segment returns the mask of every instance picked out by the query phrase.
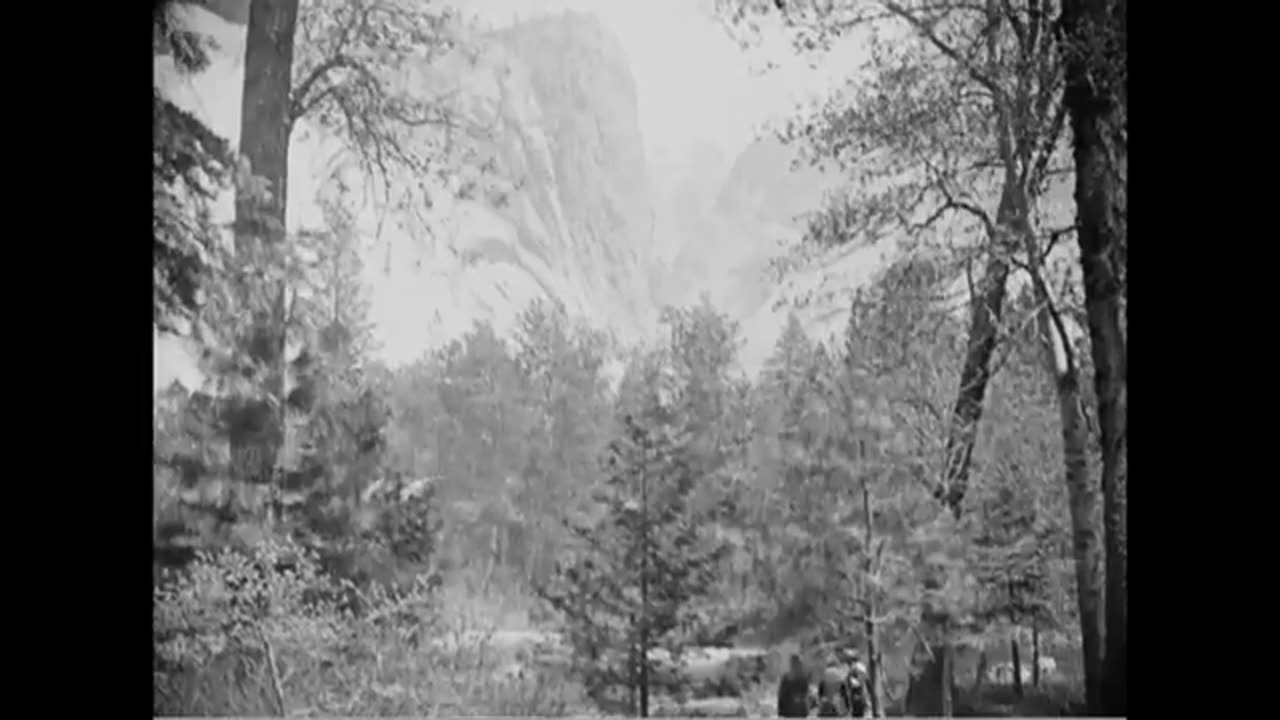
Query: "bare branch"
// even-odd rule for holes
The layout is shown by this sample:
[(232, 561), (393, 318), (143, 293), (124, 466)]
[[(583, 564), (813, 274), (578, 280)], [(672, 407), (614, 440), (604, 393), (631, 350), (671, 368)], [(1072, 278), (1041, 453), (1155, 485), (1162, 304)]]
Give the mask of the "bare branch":
[(276, 705), (277, 715), (283, 717), (287, 715), (288, 709), (276, 660), (274, 648), (263, 628), (260, 625), (257, 629), (259, 637), (264, 647), (270, 676), (273, 699)]
[(1066, 112), (1066, 104), (1059, 100), (1057, 109), (1044, 137), (1038, 154), (1030, 167), (1024, 166), (1021, 181), (1026, 182), (1029, 177), (1030, 183), (1024, 186), (1034, 191), (1041, 187), (1046, 178), (1048, 166), (1056, 148), (1065, 126)]
[[(1061, 314), (1053, 300), (1053, 296), (1044, 280), (1041, 270), (1047, 250), (1043, 253), (1037, 252), (1035, 237), (1028, 233), (1024, 235), (1024, 247), (1029, 257), (1025, 261), (1014, 257), (1010, 257), (1011, 264), (1026, 271), (1033, 285), (1036, 297), (1042, 308), (1049, 316), (1051, 327), (1058, 337), (1062, 346), (1064, 359), (1066, 366), (1062, 371), (1073, 374), (1076, 370), (1075, 354)], [(1076, 230), (1075, 226), (1051, 232), (1051, 242), (1056, 242), (1057, 237)], [(1057, 358), (1051, 343), (1048, 348), (1051, 358)], [(1052, 338), (1046, 336), (1045, 342), (1052, 343)], [(1055, 365), (1053, 372), (1058, 372)]]
[(308, 101), (309, 94), (315, 85), (331, 71), (348, 63), (349, 59), (346, 54), (346, 49), (352, 37), (359, 37), (367, 30), (369, 18), (374, 7), (373, 3), (367, 3), (362, 0), (351, 0), (349, 5), (354, 6), (353, 15), (358, 12), (358, 17), (350, 17), (341, 25), (341, 29), (328, 52), (328, 58), (317, 65), (295, 89), (290, 103), (291, 111), (290, 116), (291, 122), (305, 115), (304, 106), (309, 109), (319, 103)]
[(1041, 47), (1040, 43), (1042, 39), (1047, 39), (1051, 37), (1051, 33), (1045, 33), (1045, 21), (1048, 14), (1045, 6), (1046, 0), (1028, 0), (1028, 24), (1029, 36), (1025, 49), (1028, 56), (1033, 57), (1039, 54)]
[(1028, 46), (1028, 29), (1022, 22), (1012, 4), (1011, 0), (1001, 0), (1005, 16), (1008, 20), (1020, 45), (1025, 51)]
[(965, 262), (965, 271), (967, 287), (970, 299), (976, 296), (976, 288), (973, 271), (973, 263), (974, 253), (968, 253)]
[[(1041, 298), (1045, 310), (1049, 316), (1053, 330), (1058, 336), (1066, 365), (1064, 369), (1066, 374), (1074, 374), (1076, 370), (1075, 352), (1073, 348), (1062, 317), (1054, 302), (1047, 286), (1038, 270), (1029, 273), (1037, 293)], [(1057, 358), (1052, 345), (1048, 349), (1052, 357)], [(1052, 343), (1052, 338), (1045, 338), (1045, 342)], [(1058, 372), (1055, 366), (1054, 372)]]
[(295, 122), (316, 107), (325, 96), (332, 93), (336, 85), (331, 85), (320, 93), (316, 98), (308, 99), (313, 87), (332, 70), (337, 68), (345, 62), (346, 58), (341, 55), (335, 55), (317, 65), (307, 77), (294, 89), (290, 103), (290, 123)]
[(353, 13), (359, 12), (358, 18), (350, 18), (348, 22), (344, 24), (341, 31), (329, 51), (329, 56), (339, 56), (345, 53), (347, 45), (351, 38), (363, 36), (368, 27), (368, 22), (374, 8), (374, 3), (363, 0), (349, 0), (349, 5), (354, 6)]
[(1039, 264), (1043, 264), (1060, 239), (1064, 236), (1077, 231), (1078, 225), (1072, 225), (1065, 228), (1061, 228), (1050, 232), (1046, 246), (1036, 262)]
[(997, 229), (995, 223), (987, 212), (973, 203), (956, 200), (942, 182), (934, 186), (943, 196), (946, 202), (934, 215), (939, 215), (950, 210), (961, 211), (969, 214), (981, 221), (990, 238), (997, 238)]
[(913, 409), (919, 411), (923, 410), (929, 415), (940, 422), (944, 420), (942, 413), (929, 398), (921, 396), (922, 397), (912, 397), (904, 399), (902, 402)]
[(907, 22), (926, 40), (945, 56), (954, 62), (974, 80), (991, 92), (998, 102), (1002, 102), (1005, 95), (1004, 91), (991, 76), (981, 71), (954, 48), (943, 41), (937, 34), (932, 27), (898, 2), (891, 0), (882, 0), (881, 5), (894, 15)]
[[(412, 116), (407, 114), (404, 108), (394, 103), (389, 103), (381, 110), (392, 119), (408, 127), (420, 127), (432, 125), (460, 131), (467, 131), (466, 127), (449, 118), (447, 114), (441, 112), (431, 113), (426, 111), (420, 116)], [(427, 108), (438, 107), (445, 99), (458, 95), (458, 90), (446, 95), (437, 96), (436, 104)]]

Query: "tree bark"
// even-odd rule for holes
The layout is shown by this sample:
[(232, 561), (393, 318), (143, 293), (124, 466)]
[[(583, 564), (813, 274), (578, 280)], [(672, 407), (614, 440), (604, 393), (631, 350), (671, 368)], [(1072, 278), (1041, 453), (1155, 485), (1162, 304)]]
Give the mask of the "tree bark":
[(944, 620), (942, 629), (943, 633), (943, 641), (941, 665), (941, 717), (948, 718), (953, 717), (954, 700), (953, 696), (954, 682), (954, 654), (949, 620)]
[[(1088, 464), (1088, 434), (1080, 388), (1079, 372), (1065, 328), (1055, 319), (1052, 300), (1037, 268), (1033, 267), (1032, 285), (1038, 307), (1036, 313), (1037, 328), (1043, 344), (1047, 367), (1053, 379), (1060, 412), (1064, 467), (1070, 513), (1077, 592), (1077, 602), (1081, 626), (1083, 663), (1087, 701), (1093, 709), (1099, 700), (1102, 673), (1103, 643), (1101, 548), (1098, 530), (1098, 488), (1091, 480)], [(1032, 258), (1038, 250), (1031, 235), (1027, 233), (1024, 241)]]
[(1123, 325), (1127, 239), (1127, 44), (1125, 0), (1064, 0), (1061, 19), (1066, 75), (1065, 101), (1071, 118), (1076, 182), (1077, 236), (1081, 257), (1102, 450), (1103, 529), (1106, 554), (1106, 640), (1102, 695), (1089, 711), (1097, 715), (1127, 715), (1127, 455), (1127, 348)]
[[(254, 175), (267, 182), (267, 197), (241, 186), (237, 190), (235, 208), (235, 241), (237, 253), (248, 254), (260, 245), (284, 243), (287, 197), (288, 145), (292, 127), (289, 109), (295, 31), (300, 0), (250, 3), (246, 41), (241, 129), (239, 149)], [(253, 434), (246, 447), (232, 452), (254, 461), (241, 472), (260, 481), (270, 479), (283, 438), (285, 326), (286, 322), (286, 287), (282, 284), (274, 289), (272, 309), (258, 318), (250, 347), (250, 357), (267, 370), (266, 390), (278, 400), (278, 410), (267, 413), (272, 420)]]
[(1040, 650), (1039, 627), (1037, 619), (1033, 616), (1031, 620), (1032, 626), (1031, 631), (1032, 653), (1032, 664), (1031, 668), (1032, 672), (1032, 682), (1033, 688), (1039, 689), (1041, 683), (1040, 662)]
[(863, 548), (863, 578), (862, 585), (864, 630), (868, 663), (868, 678), (866, 678), (866, 690), (872, 717), (881, 717), (881, 702), (878, 691), (880, 674), (879, 655), (876, 639), (876, 608), (873, 594), (876, 586), (872, 582), (872, 573), (876, 571), (875, 563), (873, 523), (873, 516), (870, 505), (871, 496), (865, 476), (861, 484), (864, 529)]
[(1015, 695), (1021, 699), (1024, 695), (1024, 688), (1022, 680), (1022, 661), (1019, 643), (1017, 637), (1017, 629), (1016, 625), (1011, 632), (1010, 641), (1010, 646), (1013, 675), (1013, 683)]
[(1099, 699), (1103, 651), (1103, 604), (1101, 562), (1101, 545), (1097, 530), (1098, 496), (1097, 488), (1090, 478), (1087, 455), (1087, 435), (1078, 375), (1070, 372), (1055, 379), (1062, 423), (1064, 457), (1072, 530), (1074, 563), (1076, 568), (1077, 602), (1081, 624), (1086, 690), (1086, 698), (1091, 698), (1090, 707), (1095, 707)]
[(289, 107), (295, 31), (300, 0), (251, 3), (247, 31), (239, 150), (249, 163), (252, 172), (269, 183), (269, 198), (238, 190), (236, 201), (236, 248), (251, 246), (252, 241), (260, 238), (277, 242), (283, 239), (287, 190), (288, 148), (291, 126)]
[(989, 658), (985, 646), (980, 652), (974, 682), (970, 690), (970, 695), (975, 698), (979, 697), (984, 684), (986, 674), (989, 667)]
[[(998, 339), (998, 331), (1003, 312), (1010, 269), (1007, 257), (1000, 246), (1000, 236), (988, 238), (989, 252), (980, 293), (972, 298), (968, 343), (946, 443), (946, 464), (944, 481), (934, 492), (958, 519), (962, 513), (962, 503), (966, 493), (973, 454), (986, 391), (991, 377), (991, 362)], [(1012, 188), (1006, 187), (997, 214), (997, 226), (1002, 229), (1010, 224), (1016, 212)]]

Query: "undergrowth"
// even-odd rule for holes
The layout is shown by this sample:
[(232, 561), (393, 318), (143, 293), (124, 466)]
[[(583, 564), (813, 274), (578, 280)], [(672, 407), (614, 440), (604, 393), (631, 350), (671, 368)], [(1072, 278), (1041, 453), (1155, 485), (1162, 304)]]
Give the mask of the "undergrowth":
[[(201, 554), (181, 577), (155, 589), (153, 630), (155, 645), (153, 710), (157, 716), (391, 716), (470, 715), (557, 716), (582, 711), (582, 699), (575, 686), (554, 669), (514, 665), (492, 645), (487, 630), (440, 619), (437, 600), (427, 583), (417, 583), (403, 591), (362, 590), (320, 574), (314, 556), (298, 546), (274, 541), (249, 553), (227, 550)], [(450, 637), (467, 637), (466, 643), (442, 641)]]

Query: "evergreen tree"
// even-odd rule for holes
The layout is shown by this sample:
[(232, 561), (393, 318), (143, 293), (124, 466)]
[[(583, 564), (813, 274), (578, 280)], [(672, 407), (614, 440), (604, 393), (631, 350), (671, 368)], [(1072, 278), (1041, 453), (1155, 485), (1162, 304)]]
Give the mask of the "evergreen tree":
[[(154, 267), (153, 322), (162, 330), (173, 330), (198, 315), (203, 293), (210, 291), (211, 271), (219, 265), (223, 255), (219, 229), (210, 217), (211, 201), (230, 184), (234, 162), (230, 145), (193, 115), (174, 104), (158, 86), (153, 86), (153, 261)], [(153, 7), (153, 55), (170, 57), (179, 75), (201, 73), (208, 65), (210, 39), (187, 28), (176, 1), (164, 1)]]
[(677, 423), (687, 435), (689, 454), (687, 460), (703, 480), (696, 494), (696, 506), (702, 511), (713, 513), (730, 512), (746, 456), (748, 417), (745, 412), (743, 382), (733, 375), (741, 342), (739, 325), (714, 308), (704, 296), (701, 303), (691, 308), (666, 308), (660, 318), (669, 333), (664, 355), (670, 377), (671, 406)]
[(803, 473), (794, 460), (797, 448), (802, 454), (806, 451), (804, 432), (813, 398), (810, 393), (812, 376), (814, 369), (814, 348), (795, 313), (791, 313), (770, 357), (766, 361), (760, 382), (761, 386), (763, 416), (761, 420), (767, 430), (772, 452), (768, 453), (767, 466), (778, 480), (780, 488), (794, 484), (797, 472)]
[(539, 587), (539, 594), (561, 613), (587, 689), (598, 703), (616, 708), (624, 697), (632, 712), (647, 716), (649, 692), (658, 668), (652, 649), (662, 647), (678, 658), (681, 649), (697, 631), (700, 617), (695, 601), (706, 597), (727, 550), (725, 545), (705, 536), (690, 500), (699, 476), (690, 461), (688, 438), (665, 396), (661, 367), (649, 357), (643, 376), (648, 381), (639, 410), (623, 416), (619, 436), (610, 444), (604, 460), (605, 480), (595, 494), (597, 515), (592, 522), (568, 522), (578, 552), (558, 565), (551, 581)]
[(797, 395), (804, 376), (812, 362), (813, 344), (808, 337), (798, 316), (791, 311), (781, 334), (775, 343), (773, 352), (765, 361), (761, 385), (777, 393), (778, 398), (790, 398)]
[(603, 335), (567, 317), (562, 308), (537, 300), (518, 316), (515, 343), (515, 357), (523, 387), (523, 400), (529, 413), (524, 454), (520, 474), (523, 481), (517, 503), (528, 512), (532, 537), (522, 546), (526, 576), (545, 578), (555, 549), (563, 540), (562, 519), (586, 497), (579, 489), (589, 486), (596, 475), (598, 460), (608, 438), (611, 407), (608, 386), (602, 374), (605, 357)]

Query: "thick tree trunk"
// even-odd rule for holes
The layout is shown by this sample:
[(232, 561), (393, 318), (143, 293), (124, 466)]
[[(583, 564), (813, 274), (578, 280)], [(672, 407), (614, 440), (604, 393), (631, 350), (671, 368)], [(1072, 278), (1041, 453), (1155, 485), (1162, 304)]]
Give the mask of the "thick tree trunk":
[(1127, 715), (1127, 585), (1127, 351), (1123, 323), (1124, 275), (1126, 268), (1127, 214), (1127, 41), (1125, 0), (1064, 0), (1062, 15), (1066, 77), (1065, 101), (1071, 117), (1076, 177), (1077, 234), (1081, 257), (1102, 450), (1103, 529), (1106, 552), (1106, 639), (1103, 695), (1089, 708), (1092, 715)]
[(294, 38), (300, 0), (251, 3), (246, 40), (241, 131), (239, 150), (249, 163), (252, 173), (268, 182), (269, 198), (241, 191), (236, 197), (236, 240), (238, 249), (252, 247), (253, 241), (260, 238), (277, 242), (283, 239), (287, 190), (288, 146), (291, 132), (290, 103)]
[(1062, 423), (1064, 457), (1072, 531), (1074, 564), (1076, 569), (1077, 601), (1081, 625), (1086, 691), (1086, 697), (1097, 701), (1100, 690), (1103, 630), (1102, 606), (1101, 545), (1097, 525), (1098, 491), (1090, 476), (1087, 457), (1087, 431), (1084, 420), (1078, 374), (1072, 373), (1057, 378), (1056, 383)]
[[(291, 130), (290, 102), (294, 36), (299, 6), (298, 0), (250, 3), (246, 41), (240, 149), (253, 174), (267, 182), (268, 197), (238, 187), (236, 199), (235, 236), (237, 253), (251, 254), (260, 243), (284, 243), (289, 138)], [(284, 437), (283, 417), (285, 329), (286, 319), (286, 287), (274, 288), (272, 308), (258, 316), (249, 349), (252, 359), (267, 370), (266, 390), (279, 401), (275, 412), (263, 401), (254, 401), (252, 413), (266, 420), (240, 435), (246, 440), (242, 447), (233, 447), (233, 454), (252, 459), (250, 464), (241, 466), (242, 477), (259, 482), (269, 481)]]

